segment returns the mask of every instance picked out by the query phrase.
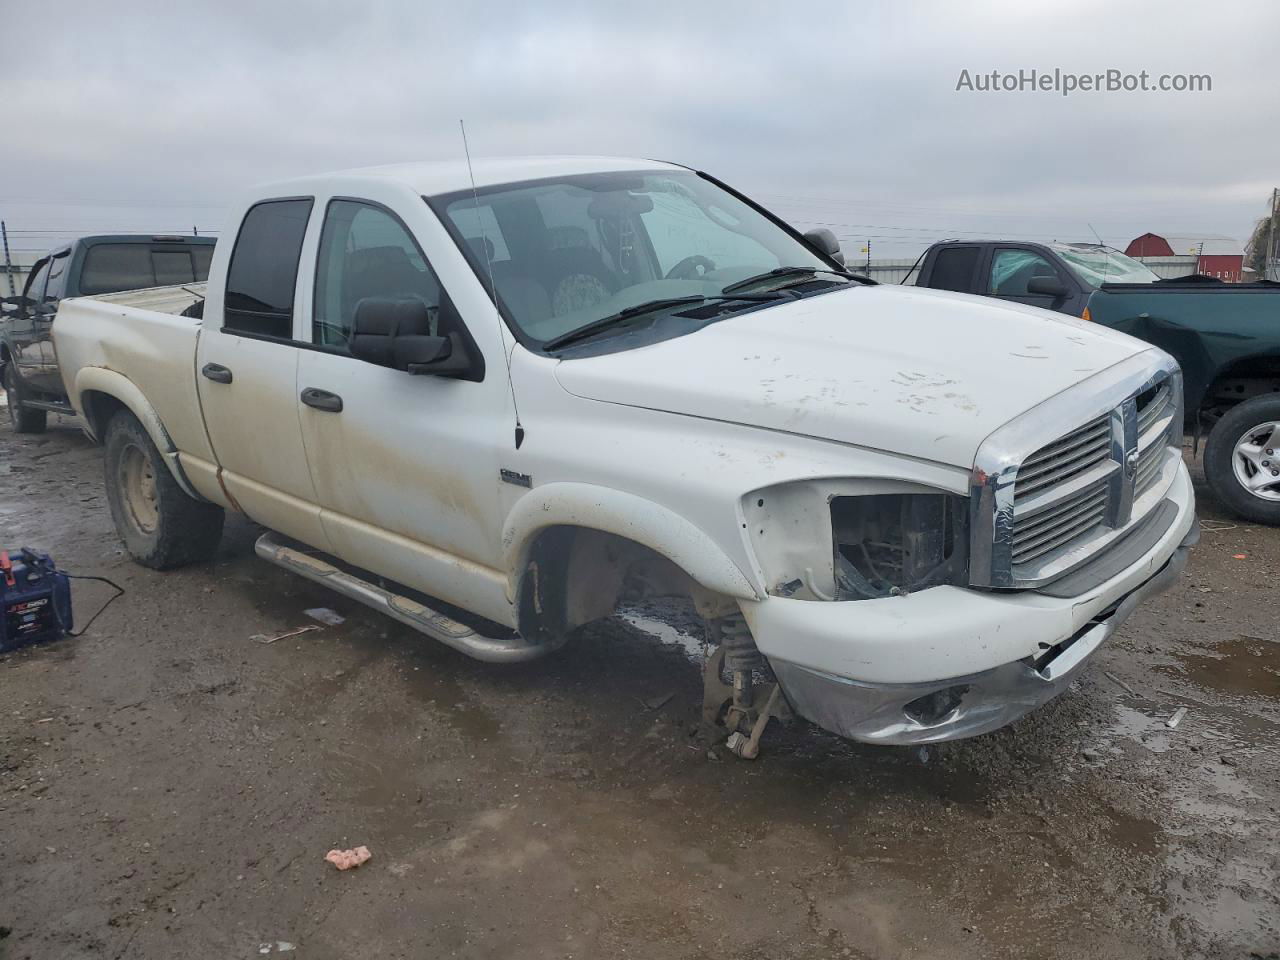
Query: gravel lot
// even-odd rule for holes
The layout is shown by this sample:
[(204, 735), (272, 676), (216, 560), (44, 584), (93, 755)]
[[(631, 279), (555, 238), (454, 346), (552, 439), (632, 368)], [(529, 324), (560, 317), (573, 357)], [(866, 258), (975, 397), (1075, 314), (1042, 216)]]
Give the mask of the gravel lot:
[[(1200, 483), (1201, 517), (1211, 521), (1180, 585), (1140, 610), (1069, 693), (1008, 730), (926, 751), (853, 745), (801, 724), (770, 730), (755, 764), (708, 752), (696, 737), (700, 672), (673, 631), (614, 620), (583, 633), (558, 658), (517, 668), (480, 665), (254, 558), (254, 526), (233, 518), (216, 562), (163, 575), (131, 565), (120, 550), (102, 492), (100, 453), (65, 419), (40, 437), (0, 431), (0, 545), (45, 548), (69, 571), (110, 576), (128, 589), (83, 637), (0, 656), (1, 958), (465, 957), (470, 958), (1135, 958), (1280, 956), (1280, 594), (1276, 589), (1280, 532), (1226, 518)], [(306, 625), (305, 607), (332, 606), (347, 622), (267, 646), (249, 638)], [(341, 874), (322, 859), (328, 849), (359, 844), (374, 854), (362, 868)], [(94, 583), (75, 585), (81, 621), (107, 593)], [(1163, 722), (1180, 706), (1188, 711), (1175, 730)]]

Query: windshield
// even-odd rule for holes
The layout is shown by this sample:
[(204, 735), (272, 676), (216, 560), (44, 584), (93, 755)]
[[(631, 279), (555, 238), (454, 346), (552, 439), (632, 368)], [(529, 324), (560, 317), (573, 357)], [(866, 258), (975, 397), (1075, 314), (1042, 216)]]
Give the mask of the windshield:
[(1098, 245), (1072, 244), (1055, 244), (1054, 248), (1077, 277), (1086, 284), (1096, 287), (1104, 283), (1150, 283), (1159, 279), (1157, 275), (1142, 263), (1112, 248)]
[[(725, 190), (689, 171), (663, 171), (569, 176), (485, 189), (476, 198), (468, 191), (431, 199), (487, 286), (489, 269), (501, 305), (523, 334), (540, 345), (631, 308), (661, 300), (714, 298), (733, 285), (732, 293), (764, 291), (799, 282), (808, 271), (830, 272), (833, 267), (768, 217)], [(800, 268), (794, 272), (767, 277), (759, 276), (784, 267)], [(689, 304), (673, 303), (664, 307), (673, 312)]]

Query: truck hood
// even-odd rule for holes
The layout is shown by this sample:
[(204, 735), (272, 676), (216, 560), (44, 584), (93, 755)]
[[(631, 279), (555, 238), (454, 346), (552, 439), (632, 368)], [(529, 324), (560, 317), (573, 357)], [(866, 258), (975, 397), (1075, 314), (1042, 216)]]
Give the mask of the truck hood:
[(1090, 376), (1149, 348), (1132, 338), (1059, 314), (987, 298), (888, 285), (854, 287), (723, 319), (692, 334), (617, 353), (563, 361), (556, 366), (556, 378), (568, 393), (582, 398), (774, 430), (882, 450), (968, 469), (982, 440), (1009, 420)]

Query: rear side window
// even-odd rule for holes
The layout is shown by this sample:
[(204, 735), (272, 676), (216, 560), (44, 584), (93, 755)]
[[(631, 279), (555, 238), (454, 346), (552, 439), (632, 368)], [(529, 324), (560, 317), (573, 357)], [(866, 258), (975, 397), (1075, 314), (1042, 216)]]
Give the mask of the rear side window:
[(961, 292), (970, 292), (974, 289), (972, 282), (979, 255), (979, 248), (975, 246), (946, 248), (937, 253), (927, 286), (931, 288)]
[(241, 332), (282, 339), (291, 339), (293, 302), (302, 243), (313, 202), (309, 199), (269, 201), (257, 204), (248, 211), (240, 228), (229, 266), (224, 306), (223, 329), (232, 332)]

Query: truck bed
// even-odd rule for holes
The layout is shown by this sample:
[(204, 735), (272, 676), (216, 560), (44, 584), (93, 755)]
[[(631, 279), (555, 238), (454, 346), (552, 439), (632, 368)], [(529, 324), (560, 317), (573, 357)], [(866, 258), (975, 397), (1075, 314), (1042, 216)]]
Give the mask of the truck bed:
[(1280, 357), (1280, 283), (1233, 284), (1173, 283), (1146, 284), (1105, 284), (1090, 296), (1087, 312), (1091, 320), (1157, 345), (1173, 355), (1183, 368), (1187, 411), (1197, 411), (1212, 380), (1245, 358)]
[(98, 384), (116, 375), (126, 378), (155, 409), (164, 411), (164, 426), (177, 449), (212, 459), (198, 403), (194, 365), (201, 320), (179, 314), (203, 296), (205, 284), (187, 284), (62, 300), (53, 324), (53, 340), (66, 393), (75, 409), (84, 415), (86, 395)]

